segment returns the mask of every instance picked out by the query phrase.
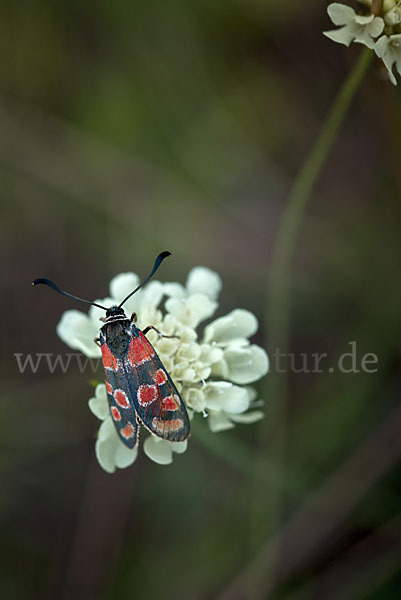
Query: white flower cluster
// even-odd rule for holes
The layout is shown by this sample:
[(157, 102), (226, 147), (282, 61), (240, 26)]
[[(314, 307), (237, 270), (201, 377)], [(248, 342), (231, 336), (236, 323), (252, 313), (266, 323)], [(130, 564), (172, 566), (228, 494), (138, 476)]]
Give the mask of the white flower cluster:
[[(218, 306), (217, 299), (222, 286), (220, 278), (215, 272), (203, 267), (195, 267), (189, 274), (185, 287), (178, 283), (151, 282), (128, 300), (124, 306), (127, 316), (137, 312), (137, 325), (142, 329), (150, 324), (156, 327), (162, 334), (178, 336), (174, 338), (163, 338), (151, 330), (147, 335), (179, 390), (192, 419), (195, 412), (207, 417), (211, 432), (217, 432), (234, 427), (234, 423), (253, 423), (264, 417), (260, 410), (247, 410), (259, 404), (255, 402), (256, 391), (247, 385), (254, 382), (267, 373), (269, 364), (266, 352), (259, 346), (250, 344), (248, 338), (256, 332), (258, 324), (254, 315), (247, 310), (237, 309), (207, 325), (200, 339), (197, 330), (200, 323), (214, 314)], [(111, 418), (104, 384), (99, 384), (96, 388), (94, 397), (89, 400), (89, 408), (102, 422), (96, 443), (96, 455), (101, 466), (108, 472), (129, 466), (136, 460), (138, 449), (130, 450), (120, 441)], [(92, 306), (88, 315), (74, 309), (64, 313), (57, 327), (58, 336), (71, 348), (79, 350), (89, 357), (101, 357), (101, 351), (94, 341), (99, 331), (99, 318), (105, 314), (99, 308)], [(186, 450), (187, 442), (170, 442), (151, 435), (145, 440), (144, 450), (148, 457), (160, 464), (172, 463), (173, 452), (180, 453)], [(120, 303), (139, 283), (138, 275), (131, 273), (123, 273), (113, 278), (110, 284), (110, 297), (94, 301), (107, 307)], [(158, 308), (165, 298), (164, 313)]]
[[(381, 9), (382, 16), (377, 16), (370, 14), (363, 16), (359, 15), (349, 6), (337, 3), (333, 3), (328, 6), (327, 12), (333, 23), (341, 28), (335, 30), (323, 32), (327, 37), (336, 42), (349, 46), (352, 41), (363, 44), (369, 48), (374, 50), (377, 56), (382, 59), (392, 83), (397, 86), (397, 81), (393, 72), (394, 64), (399, 75), (401, 75), (401, 0), (384, 0)], [(371, 8), (373, 0), (358, 0)]]

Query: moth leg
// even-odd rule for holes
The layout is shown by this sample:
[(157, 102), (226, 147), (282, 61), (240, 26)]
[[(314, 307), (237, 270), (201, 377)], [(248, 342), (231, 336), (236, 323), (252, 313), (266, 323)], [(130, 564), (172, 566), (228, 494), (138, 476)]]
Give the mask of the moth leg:
[(135, 323), (137, 319), (137, 314), (134, 312), (133, 312), (130, 318), (130, 322), (133, 323)]
[(143, 331), (143, 334), (146, 335), (150, 330), (154, 330), (160, 337), (167, 338), (175, 338), (179, 339), (179, 336), (175, 335), (166, 335), (161, 333), (157, 328), (152, 325), (148, 325)]
[(106, 318), (104, 317), (100, 317), (99, 320), (103, 322), (106, 322)]
[(101, 347), (100, 340), (100, 338), (98, 337), (93, 339), (95, 340), (94, 341), (96, 344), (97, 345), (100, 347)]

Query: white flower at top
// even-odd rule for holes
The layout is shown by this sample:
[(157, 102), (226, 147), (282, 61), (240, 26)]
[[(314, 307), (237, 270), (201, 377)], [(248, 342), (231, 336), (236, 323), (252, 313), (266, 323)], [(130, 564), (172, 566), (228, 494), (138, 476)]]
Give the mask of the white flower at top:
[[(201, 336), (197, 330), (202, 321), (211, 318), (218, 308), (218, 296), (222, 286), (220, 277), (214, 272), (204, 267), (196, 267), (190, 272), (185, 286), (175, 283), (150, 282), (123, 305), (127, 315), (137, 312), (137, 325), (142, 329), (150, 324), (158, 328), (162, 334), (178, 336), (171, 339), (161, 337), (151, 330), (147, 335), (177, 387), (186, 405), (191, 419), (197, 412), (207, 417), (211, 432), (216, 432), (232, 428), (237, 423), (253, 423), (264, 417), (263, 412), (251, 408), (260, 404), (256, 402), (256, 392), (250, 385), (267, 373), (269, 364), (268, 358), (263, 348), (249, 342), (249, 338), (258, 330), (257, 318), (247, 310), (237, 309), (207, 324)], [(130, 450), (121, 441), (116, 432), (110, 413), (104, 384), (99, 384), (96, 388), (94, 397), (89, 400), (89, 408), (102, 421), (96, 443), (96, 455), (101, 466), (108, 472), (129, 466), (137, 457), (138, 449)], [(87, 314), (72, 309), (64, 313), (57, 327), (57, 331), (62, 340), (72, 348), (79, 350), (89, 357), (101, 357), (101, 351), (94, 341), (98, 334), (100, 325), (99, 318), (105, 314), (101, 309), (92, 306)], [(174, 453), (183, 453), (187, 447), (187, 442), (169, 442), (150, 435), (144, 442), (144, 453), (159, 465), (172, 463)], [(131, 273), (123, 273), (113, 278), (110, 284), (110, 297), (94, 301), (107, 307), (120, 303), (139, 283), (138, 275)], [(164, 312), (160, 308), (160, 303), (165, 299)]]
[(357, 15), (354, 10), (349, 6), (337, 3), (333, 3), (328, 6), (327, 11), (329, 16), (334, 24), (340, 26), (340, 29), (323, 32), (325, 36), (339, 43), (349, 46), (352, 41), (366, 45), (370, 49), (374, 49), (374, 39), (381, 34), (384, 28), (384, 23), (383, 19), (372, 14), (364, 16)]
[[(323, 32), (325, 36), (336, 42), (349, 46), (351, 42), (360, 43), (375, 51), (376, 55), (382, 59), (392, 83), (397, 86), (397, 81), (393, 72), (393, 65), (401, 76), (401, 0), (384, 0), (380, 9), (380, 16), (370, 13), (366, 15), (359, 15), (349, 6), (337, 3), (333, 3), (328, 6), (327, 11), (333, 23), (341, 28)], [(360, 4), (365, 4), (368, 8), (372, 9), (372, 0), (359, 0)]]

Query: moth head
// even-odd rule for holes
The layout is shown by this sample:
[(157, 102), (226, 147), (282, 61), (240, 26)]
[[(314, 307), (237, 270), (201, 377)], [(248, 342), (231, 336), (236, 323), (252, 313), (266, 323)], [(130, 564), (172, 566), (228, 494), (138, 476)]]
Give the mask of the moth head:
[(109, 317), (113, 317), (123, 315), (121, 316), (125, 316), (125, 314), (124, 309), (115, 305), (111, 307), (106, 310), (106, 319)]

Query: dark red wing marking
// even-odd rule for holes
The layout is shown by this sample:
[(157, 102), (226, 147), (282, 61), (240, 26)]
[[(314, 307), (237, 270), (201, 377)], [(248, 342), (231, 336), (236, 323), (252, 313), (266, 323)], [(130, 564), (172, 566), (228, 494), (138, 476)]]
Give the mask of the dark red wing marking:
[(136, 415), (132, 400), (131, 391), (122, 360), (114, 356), (105, 342), (101, 346), (102, 351), (103, 363), (105, 370), (105, 382), (110, 411), (112, 418), (118, 434), (123, 443), (129, 448), (133, 448), (137, 445), (139, 436), (139, 429), (136, 418)]
[(183, 441), (189, 436), (190, 428), (188, 415), (184, 404), (174, 384), (165, 369), (156, 352), (143, 333), (139, 332), (139, 334), (133, 335), (126, 358), (124, 360), (124, 367), (131, 391), (132, 401), (137, 415), (143, 425), (157, 436), (170, 441)]

